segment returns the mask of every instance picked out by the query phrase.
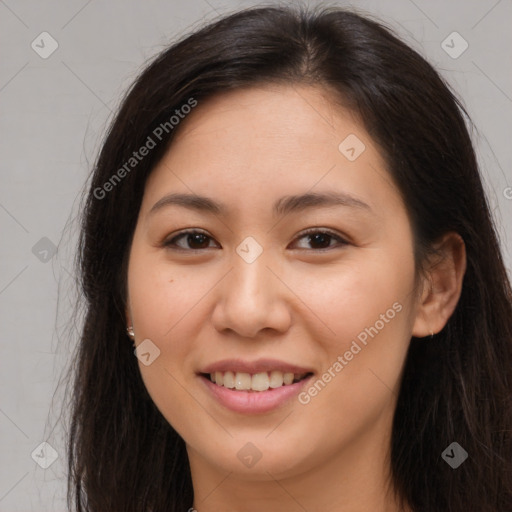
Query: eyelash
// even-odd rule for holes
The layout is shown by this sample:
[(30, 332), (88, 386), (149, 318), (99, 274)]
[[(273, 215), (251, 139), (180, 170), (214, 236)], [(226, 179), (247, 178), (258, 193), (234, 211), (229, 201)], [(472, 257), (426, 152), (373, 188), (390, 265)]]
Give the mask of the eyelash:
[[(314, 228), (310, 228), (299, 235), (296, 239), (297, 240), (313, 234), (323, 234), (329, 236), (329, 237), (338, 241), (338, 245), (319, 249), (311, 249), (312, 251), (321, 252), (332, 250), (333, 248), (342, 247), (350, 243), (347, 241), (338, 234), (328, 229)], [(167, 248), (178, 251), (189, 252), (200, 252), (210, 248), (210, 247), (199, 249), (186, 249), (176, 246), (176, 241), (190, 234), (200, 234), (204, 235), (211, 240), (213, 240), (206, 232), (196, 229), (190, 229), (182, 231), (172, 238), (166, 241), (164, 241), (162, 245)]]

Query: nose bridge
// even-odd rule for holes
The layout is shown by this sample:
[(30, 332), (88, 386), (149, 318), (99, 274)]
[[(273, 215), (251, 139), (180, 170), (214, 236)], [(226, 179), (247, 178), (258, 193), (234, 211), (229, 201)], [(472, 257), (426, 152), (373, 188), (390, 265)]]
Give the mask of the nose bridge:
[(236, 249), (231, 261), (233, 269), (231, 278), (229, 282), (229, 294), (237, 300), (235, 301), (243, 307), (257, 307), (261, 310), (265, 310), (265, 305), (269, 300), (272, 301), (273, 290), (275, 292), (275, 283), (271, 283), (272, 274), (267, 267), (270, 263), (271, 255), (269, 250), (265, 249), (252, 237), (247, 237)]
[(249, 237), (237, 246), (230, 259), (231, 272), (223, 279), (214, 315), (214, 320), (218, 329), (230, 329), (237, 332), (243, 336), (253, 337), (261, 330), (267, 328), (281, 330), (286, 328), (290, 318), (284, 295), (285, 291), (277, 278), (268, 267), (272, 267), (273, 257), (270, 250), (265, 250), (253, 237)]

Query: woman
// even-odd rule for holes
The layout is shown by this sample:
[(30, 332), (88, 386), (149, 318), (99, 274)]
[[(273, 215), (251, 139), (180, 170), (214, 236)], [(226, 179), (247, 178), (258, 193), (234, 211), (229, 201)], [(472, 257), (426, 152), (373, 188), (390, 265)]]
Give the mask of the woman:
[(349, 11), (333, 8), (308, 10), (275, 7), (247, 9), (204, 27), (164, 51), (141, 73), (122, 103), (97, 160), (84, 212), (79, 261), (87, 312), (77, 359), (69, 450), (69, 499), (79, 511), (289, 510), (376, 511), (512, 511), (512, 322), (511, 291), (460, 102), (429, 64), (382, 25)]

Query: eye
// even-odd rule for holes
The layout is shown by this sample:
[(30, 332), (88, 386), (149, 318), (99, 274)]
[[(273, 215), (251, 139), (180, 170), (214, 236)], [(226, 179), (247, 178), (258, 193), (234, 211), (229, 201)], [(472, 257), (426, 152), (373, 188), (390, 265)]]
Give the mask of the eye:
[(320, 245), (322, 247), (313, 247), (313, 250), (320, 250), (320, 251), (336, 247), (336, 243), (333, 247), (330, 243), (333, 239), (338, 242), (337, 246), (343, 246), (349, 243), (339, 235), (329, 230), (322, 229), (316, 228), (312, 228), (303, 233), (295, 240), (307, 239), (306, 244)]
[[(164, 242), (163, 246), (178, 250), (191, 251), (198, 251), (213, 247), (208, 243), (214, 239), (202, 231), (192, 229), (183, 231), (169, 240)], [(315, 228), (311, 228), (300, 235), (296, 240), (307, 239), (306, 244), (314, 244), (311, 249), (321, 251), (335, 247), (343, 246), (349, 244), (341, 236), (329, 230)], [(339, 242), (333, 246), (331, 243), (333, 240)], [(298, 247), (302, 249), (309, 247)]]
[[(179, 250), (200, 250), (208, 248), (208, 240), (214, 240), (204, 232), (197, 230), (186, 230), (178, 234), (178, 235), (163, 243), (163, 246), (172, 248), (176, 248)], [(185, 243), (189, 244), (188, 247), (184, 247), (176, 242), (183, 240), (184, 239)]]

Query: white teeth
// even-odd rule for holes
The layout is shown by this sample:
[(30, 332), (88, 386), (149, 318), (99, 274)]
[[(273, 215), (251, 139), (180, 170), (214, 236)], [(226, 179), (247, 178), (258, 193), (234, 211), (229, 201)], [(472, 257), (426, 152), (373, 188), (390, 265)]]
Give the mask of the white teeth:
[(264, 391), (269, 389), (269, 378), (268, 373), (264, 372), (265, 373), (259, 373), (252, 375), (251, 389), (257, 391)]
[(272, 371), (270, 374), (270, 387), (273, 388), (281, 387), (283, 384), (283, 373), (279, 371)]
[(255, 374), (251, 374), (243, 372), (235, 372), (228, 371), (226, 372), (217, 372), (210, 374), (210, 380), (218, 385), (232, 389), (241, 390), (266, 391), (270, 388), (277, 388), (285, 385), (289, 385), (298, 380), (302, 379), (307, 374), (295, 374), (290, 372), (284, 373), (280, 371), (262, 372)]
[(294, 374), (292, 373), (285, 373), (283, 377), (283, 381), (285, 385), (287, 385), (292, 384), (292, 383), (294, 379)]
[(250, 390), (251, 388), (251, 383), (252, 379), (250, 374), (246, 373), (237, 372), (235, 376), (235, 388), (238, 390)]
[(223, 383), (224, 387), (230, 388), (234, 388), (235, 386), (235, 376), (233, 372), (229, 371), (224, 373), (224, 379)]

